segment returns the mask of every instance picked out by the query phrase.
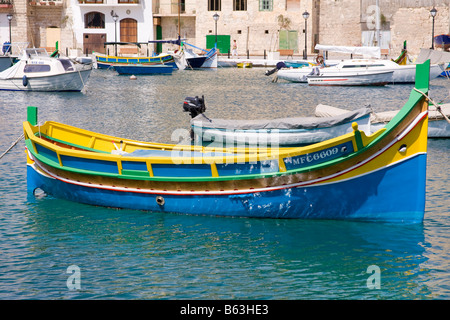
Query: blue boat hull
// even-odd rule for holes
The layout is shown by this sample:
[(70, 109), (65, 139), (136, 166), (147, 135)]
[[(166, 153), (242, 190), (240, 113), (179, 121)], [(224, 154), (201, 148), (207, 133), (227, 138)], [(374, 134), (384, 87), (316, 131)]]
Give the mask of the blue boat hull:
[[(67, 182), (36, 172), (33, 166), (28, 165), (27, 170), (28, 191), (33, 192), (37, 187), (55, 197), (93, 205), (153, 211), (182, 213), (198, 215), (219, 215), (216, 210), (220, 208), (220, 216), (272, 218), (340, 219), (402, 223), (419, 223), (423, 221), (425, 204), (426, 162), (426, 154), (422, 153), (390, 166), (346, 180), (310, 186), (288, 186), (284, 188), (270, 191), (228, 194), (201, 195), (177, 194), (173, 192), (156, 191), (146, 192), (133, 192), (88, 186)], [(162, 197), (164, 204), (157, 203), (157, 196)]]
[(172, 74), (174, 68), (170, 65), (125, 65), (123, 66), (114, 66), (114, 68), (119, 74), (130, 75), (139, 75), (160, 74)]

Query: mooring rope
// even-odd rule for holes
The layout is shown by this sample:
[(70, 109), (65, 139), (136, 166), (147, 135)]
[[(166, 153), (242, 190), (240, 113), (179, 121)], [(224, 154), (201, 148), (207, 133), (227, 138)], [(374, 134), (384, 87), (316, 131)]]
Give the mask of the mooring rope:
[(23, 134), (7, 149), (1, 156), (0, 154), (0, 159), (10, 151), (15, 145), (24, 138), (24, 134)]
[(421, 91), (416, 88), (414, 88), (414, 90), (421, 94), (429, 100), (434, 106), (439, 113), (443, 116), (446, 121), (450, 124), (450, 120), (445, 114), (442, 110), (440, 106), (433, 101), (428, 95)]

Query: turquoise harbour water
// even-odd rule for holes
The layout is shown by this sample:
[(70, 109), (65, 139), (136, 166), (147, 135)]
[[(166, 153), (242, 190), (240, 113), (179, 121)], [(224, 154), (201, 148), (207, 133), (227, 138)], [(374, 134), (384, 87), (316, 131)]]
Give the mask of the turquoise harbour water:
[[(426, 215), (423, 224), (399, 225), (337, 221), (288, 220), (211, 217), (123, 210), (90, 206), (44, 196), (36, 197), (26, 192), (26, 162), (23, 140), (0, 160), (0, 299), (275, 299), (279, 300), (314, 299), (450, 299), (449, 214), (450, 201), (449, 172), (450, 140), (429, 140), (428, 151)], [(181, 110), (185, 96), (205, 95), (208, 116), (234, 119), (250, 119), (295, 116), (312, 116), (316, 105), (322, 103), (353, 110), (370, 103), (375, 111), (396, 110), (407, 100), (412, 85), (395, 85), (365, 88), (315, 87), (284, 82), (272, 83), (271, 78), (264, 76), (265, 69), (220, 69), (215, 70), (174, 72), (172, 76), (155, 76), (141, 77), (134, 81), (106, 70), (94, 70), (83, 93), (68, 93), (0, 92), (0, 153), (4, 152), (22, 133), (22, 123), (26, 118), (26, 106), (31, 105), (39, 107), (39, 121), (53, 120), (108, 134), (143, 140), (178, 143), (179, 133), (189, 128), (189, 115)], [(431, 96), (437, 100), (448, 99), (450, 82), (444, 78), (431, 81)], [(73, 281), (72, 267), (78, 270), (80, 282)]]

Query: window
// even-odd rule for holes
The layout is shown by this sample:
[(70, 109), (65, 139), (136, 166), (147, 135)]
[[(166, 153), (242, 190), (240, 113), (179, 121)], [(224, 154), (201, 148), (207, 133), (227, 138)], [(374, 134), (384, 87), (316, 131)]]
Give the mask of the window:
[(43, 72), (49, 72), (50, 70), (50, 65), (40, 64), (27, 64), (24, 68), (24, 73)]
[(72, 64), (70, 60), (66, 59), (58, 59), (61, 63), (66, 71), (73, 71), (74, 69)]
[(221, 0), (208, 0), (208, 11), (221, 11)]
[(100, 28), (104, 29), (105, 27), (105, 15), (99, 12), (90, 12), (85, 14), (85, 28)]
[(272, 11), (273, 9), (273, 0), (259, 0), (259, 10), (262, 11)]
[(236, 11), (246, 11), (247, 9), (247, 0), (232, 0), (234, 1), (233, 6), (233, 10)]

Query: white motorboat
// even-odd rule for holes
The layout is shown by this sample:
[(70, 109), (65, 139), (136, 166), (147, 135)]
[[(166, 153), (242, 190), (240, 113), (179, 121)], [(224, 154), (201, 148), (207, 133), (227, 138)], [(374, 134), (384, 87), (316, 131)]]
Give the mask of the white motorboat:
[[(318, 67), (286, 68), (282, 68), (277, 71), (277, 78), (293, 82), (308, 82), (308, 77), (317, 75), (317, 71), (320, 75), (333, 76), (337, 76), (348, 75), (349, 72), (355, 73), (356, 72), (393, 72), (391, 79), (389, 82), (394, 84), (401, 83), (414, 83), (415, 79), (415, 65), (399, 65), (390, 60), (372, 59), (350, 59), (348, 60), (344, 60), (333, 66)], [(444, 70), (444, 64), (434, 64), (430, 66), (430, 79), (437, 78)]]
[(89, 77), (92, 70), (92, 64), (82, 64), (67, 58), (50, 56), (44, 48), (26, 48), (23, 51), (17, 63), (0, 73), (0, 90), (23, 91), (81, 91), (84, 87)]
[[(450, 104), (439, 105), (440, 111), (433, 105), (429, 105), (429, 113), (428, 117), (429, 121), (428, 126), (428, 138), (450, 138)], [(370, 132), (365, 132), (371, 134), (384, 127), (399, 111), (385, 111), (376, 113), (372, 112), (370, 118)], [(320, 104), (316, 106), (315, 112), (315, 116), (326, 119), (332, 117), (341, 116), (349, 112), (348, 110), (326, 105)]]

